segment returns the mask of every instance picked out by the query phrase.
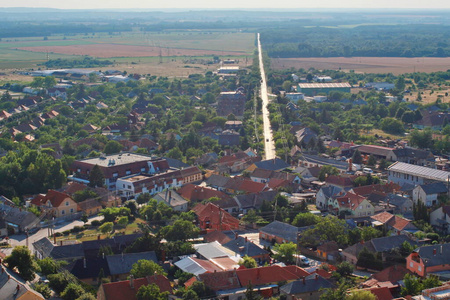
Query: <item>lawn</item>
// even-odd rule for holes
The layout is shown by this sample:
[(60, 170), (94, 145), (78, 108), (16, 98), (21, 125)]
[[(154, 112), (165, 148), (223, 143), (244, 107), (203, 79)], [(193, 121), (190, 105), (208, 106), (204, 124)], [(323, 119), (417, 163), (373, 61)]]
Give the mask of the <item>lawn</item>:
[(139, 218), (138, 218), (131, 223), (129, 223), (124, 229), (118, 226), (114, 226), (114, 230), (112, 234), (108, 235), (109, 234), (102, 234), (99, 230), (98, 232), (98, 227), (94, 228), (87, 229), (81, 232), (67, 234), (56, 238), (57, 242), (60, 241), (67, 241), (76, 240), (80, 242), (94, 240), (96, 240), (100, 234), (100, 239), (104, 239), (110, 237), (112, 237), (116, 235), (131, 234), (139, 232), (139, 228), (138, 223), (145, 223), (145, 221)]

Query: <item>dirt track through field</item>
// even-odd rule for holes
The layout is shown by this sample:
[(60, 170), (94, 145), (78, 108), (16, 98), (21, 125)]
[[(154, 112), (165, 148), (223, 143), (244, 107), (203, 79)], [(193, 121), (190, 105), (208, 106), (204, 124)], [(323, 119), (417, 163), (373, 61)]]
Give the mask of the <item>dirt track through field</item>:
[(388, 57), (339, 57), (319, 58), (272, 58), (272, 67), (275, 69), (286, 69), (292, 67), (296, 69), (302, 68), (306, 69), (313, 68), (321, 70), (326, 69), (336, 70), (340, 69), (344, 71), (354, 70), (355, 72), (376, 73), (389, 73), (398, 74), (418, 72), (426, 72), (445, 71), (450, 69), (450, 57), (441, 58), (431, 57), (410, 58)]
[(178, 48), (174, 49), (170, 48), (163, 48), (148, 46), (120, 45), (122, 44), (90, 44), (86, 45), (54, 46), (21, 47), (17, 49), (35, 52), (44, 52), (64, 54), (75, 55), (87, 55), (95, 57), (107, 58), (118, 57), (142, 57), (159, 56), (160, 54), (163, 56), (191, 56), (214, 55), (245, 55), (245, 51), (221, 51), (194, 49), (182, 49)]

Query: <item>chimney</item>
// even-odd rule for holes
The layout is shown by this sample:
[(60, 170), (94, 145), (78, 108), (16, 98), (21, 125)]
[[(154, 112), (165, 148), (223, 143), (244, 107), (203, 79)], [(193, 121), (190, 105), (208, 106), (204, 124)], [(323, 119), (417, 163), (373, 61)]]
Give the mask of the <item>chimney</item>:
[(362, 244), (366, 243), (365, 242), (363, 239), (359, 242)]
[(132, 275), (130, 275), (130, 285), (131, 289), (134, 289), (134, 276)]
[(238, 234), (239, 233), (235, 232), (235, 240), (239, 239), (238, 238)]
[(319, 277), (317, 273), (315, 276), (315, 280), (318, 280)]
[(105, 259), (105, 254), (106, 253), (102, 252), (102, 258)]
[(441, 243), (440, 248), (440, 253), (442, 256), (443, 252), (443, 246)]
[(102, 239), (101, 238), (100, 234), (98, 234), (97, 239), (98, 240)]
[(83, 261), (83, 266), (86, 270), (87, 266), (86, 259), (84, 256)]
[(303, 284), (306, 284), (306, 280), (305, 277), (302, 277)]
[(352, 171), (352, 158), (350, 158), (349, 161), (349, 166), (348, 167), (349, 171)]
[(20, 289), (20, 285), (18, 283), (16, 287), (17, 293)]
[(433, 256), (436, 256), (437, 252), (437, 251), (434, 247), (433, 252)]
[(245, 243), (249, 242), (248, 241), (247, 235), (245, 238)]

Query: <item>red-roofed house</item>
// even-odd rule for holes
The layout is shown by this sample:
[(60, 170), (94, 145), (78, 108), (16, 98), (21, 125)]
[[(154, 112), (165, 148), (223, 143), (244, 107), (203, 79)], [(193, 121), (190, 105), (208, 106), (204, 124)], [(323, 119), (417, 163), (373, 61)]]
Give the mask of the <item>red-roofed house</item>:
[(407, 269), (404, 265), (395, 265), (384, 269), (381, 271), (372, 275), (370, 279), (362, 283), (362, 286), (367, 288), (374, 287), (386, 287), (395, 288), (399, 286), (399, 282), (403, 280), (404, 276), (407, 274), (412, 274), (412, 272)]
[(299, 273), (295, 274), (291, 272), (287, 269), (277, 265), (263, 267), (248, 269), (242, 269), (236, 271), (237, 275), (242, 286), (247, 286), (251, 282), (252, 286), (265, 285), (272, 283), (276, 283), (282, 281), (292, 281), (298, 279), (303, 276)]
[(417, 227), (414, 226), (410, 220), (392, 214), (387, 212), (382, 212), (380, 213), (375, 215), (371, 217), (372, 220), (377, 221), (381, 223), (385, 226), (386, 226), (388, 230), (392, 230), (395, 234), (400, 234), (413, 231), (417, 231)]
[(349, 188), (354, 186), (354, 180), (358, 177), (356, 176), (345, 176), (329, 175), (325, 180), (326, 184), (330, 186), (334, 186), (338, 187), (342, 189)]
[(349, 192), (344, 195), (345, 196), (338, 197), (329, 203), (331, 207), (329, 208), (338, 214), (343, 212), (348, 213), (355, 217), (370, 216), (374, 215), (375, 208), (367, 199), (366, 197), (362, 196)]
[(172, 288), (169, 280), (165, 276), (161, 275), (152, 275), (144, 278), (132, 279), (128, 280), (104, 284), (101, 285), (97, 293), (97, 300), (137, 300), (136, 294), (141, 286), (145, 285), (156, 284), (159, 288), (161, 292), (168, 292), (172, 295)]
[(227, 230), (233, 230), (239, 228), (239, 220), (230, 215), (229, 213), (215, 205), (211, 203), (205, 205), (199, 204), (195, 206), (193, 210), (197, 216), (198, 222), (199, 227), (204, 230), (220, 230), (218, 231)]
[(359, 290), (365, 290), (369, 291), (373, 294), (375, 295), (377, 300), (390, 300), (394, 299), (394, 298), (389, 288), (387, 287), (375, 287), (377, 288), (361, 289)]
[(217, 190), (206, 187), (199, 186), (192, 184), (187, 184), (177, 190), (177, 193), (183, 197), (185, 199), (189, 201), (201, 201), (209, 199), (213, 197), (216, 197), (222, 199), (226, 198), (230, 198), (229, 196), (222, 192)]
[(63, 193), (53, 190), (48, 190), (47, 195), (41, 194), (37, 195), (34, 199), (31, 200), (31, 204), (39, 208), (44, 211), (48, 211), (50, 210), (54, 217), (62, 217), (68, 215), (75, 214), (78, 210), (78, 206), (76, 202), (67, 194)]

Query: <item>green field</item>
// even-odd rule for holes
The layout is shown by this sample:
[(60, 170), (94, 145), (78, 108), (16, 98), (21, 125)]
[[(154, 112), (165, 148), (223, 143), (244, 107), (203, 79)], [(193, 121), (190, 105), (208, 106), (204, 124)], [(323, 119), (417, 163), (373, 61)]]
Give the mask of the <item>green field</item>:
[[(37, 52), (21, 50), (17, 48), (28, 47), (39, 47), (92, 45), (106, 44), (138, 46), (150, 46), (162, 49), (163, 56), (171, 56), (172, 49), (192, 49), (196, 50), (234, 52), (245, 52), (250, 56), (254, 50), (254, 43), (255, 37), (253, 33), (243, 33), (235, 31), (169, 31), (160, 33), (135, 31), (109, 34), (107, 33), (84, 34), (69, 36), (57, 35), (45, 37), (23, 38), (9, 38), (3, 39), (0, 43), (0, 69), (12, 69), (35, 68), (47, 60), (47, 51)], [(155, 61), (155, 57), (121, 57), (114, 60), (125, 63), (143, 61), (151, 62)], [(60, 53), (54, 53), (50, 48), (49, 55), (49, 59), (66, 58), (64, 59), (78, 57), (73, 55)]]

